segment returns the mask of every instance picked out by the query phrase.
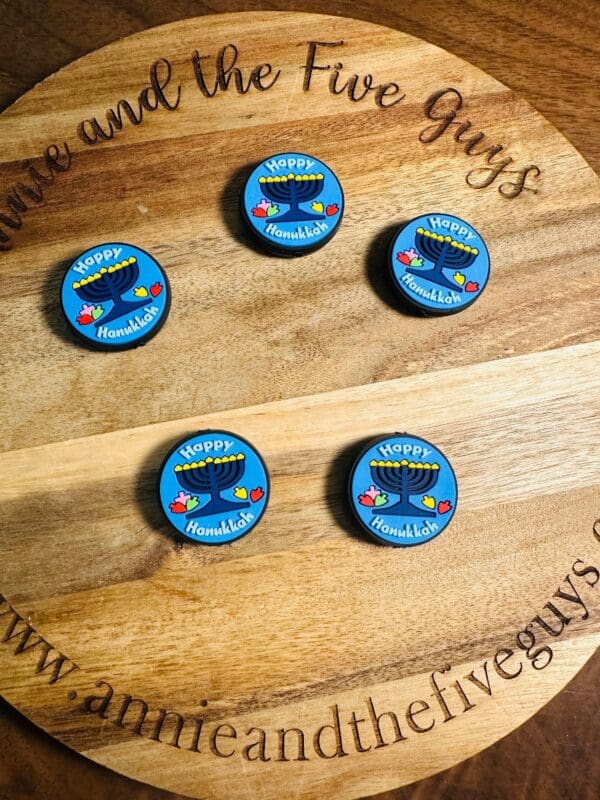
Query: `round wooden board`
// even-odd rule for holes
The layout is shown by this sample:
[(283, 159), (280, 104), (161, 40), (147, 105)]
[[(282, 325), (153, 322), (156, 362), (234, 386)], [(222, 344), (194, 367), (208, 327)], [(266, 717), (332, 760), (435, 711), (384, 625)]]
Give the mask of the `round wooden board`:
[[(600, 642), (598, 402), (600, 350), (597, 345), (598, 180), (579, 154), (540, 115), (483, 72), (438, 48), (395, 31), (348, 19), (288, 13), (252, 13), (199, 18), (154, 29), (101, 49), (44, 81), (0, 117), (1, 185), (31, 205), (14, 231), (15, 203), (0, 201), (0, 229), (14, 247), (1, 256), (1, 346), (5, 394), (0, 497), (0, 692), (34, 722), (79, 752), (126, 775), (197, 798), (359, 797), (415, 781), (469, 756), (516, 728), (565, 685)], [(184, 434), (206, 426), (228, 428), (250, 439), (265, 457), (272, 476), (272, 503), (258, 529), (232, 546), (206, 548), (178, 542), (164, 523), (155, 492), (156, 471), (166, 449)], [(461, 490), (458, 512), (446, 533), (423, 547), (396, 550), (377, 546), (357, 532), (344, 503), (345, 471), (365, 438), (401, 428), (436, 442), (452, 460)], [(57, 291), (67, 261), (101, 241), (130, 241), (157, 255), (169, 273), (174, 303), (165, 329), (142, 350), (93, 353), (74, 343), (61, 319)], [(347, 211), (340, 233), (326, 248), (301, 260), (281, 261), (248, 248), (238, 217), (238, 195), (249, 165), (282, 149), (310, 152), (332, 165), (345, 188)], [(480, 300), (465, 313), (437, 320), (406, 316), (389, 301), (383, 266), (391, 228), (408, 218), (439, 209), (469, 219), (486, 237), (492, 260), (492, 279)], [(160, 107), (134, 126), (126, 120), (112, 140), (90, 145), (78, 138), (77, 126), (127, 98), (134, 105), (155, 61), (164, 58), (156, 72), (173, 111)], [(210, 99), (201, 93), (191, 63), (197, 49), (210, 82), (220, 48), (234, 42), (245, 85), (251, 69), (263, 62), (282, 72), (269, 90), (237, 93), (234, 80)], [(303, 85), (309, 40), (343, 45), (316, 48), (316, 65), (343, 63), (342, 78), (370, 73), (374, 84), (397, 82), (404, 99), (388, 108), (378, 106), (372, 91), (360, 102), (328, 91), (329, 71), (314, 71), (308, 91)], [(427, 144), (440, 122), (427, 118), (427, 98), (452, 86), (463, 98), (454, 126)], [(28, 159), (47, 172), (42, 153), (54, 142), (54, 181), (43, 185), (43, 203), (26, 194)], [(485, 189), (469, 186), (493, 177), (504, 157), (511, 159)], [(490, 145), (505, 146), (487, 161)]]

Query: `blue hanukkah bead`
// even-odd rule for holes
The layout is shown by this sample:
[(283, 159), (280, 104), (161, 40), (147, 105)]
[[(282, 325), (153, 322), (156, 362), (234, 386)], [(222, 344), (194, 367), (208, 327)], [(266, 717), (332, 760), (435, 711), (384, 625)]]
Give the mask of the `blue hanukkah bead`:
[(466, 309), (481, 295), (488, 281), (490, 266), (488, 250), (479, 233), (468, 223), (457, 217), (441, 213), (432, 213), (415, 218), (401, 229), (394, 238), (389, 253), (389, 265), (394, 285), (401, 298), (418, 310), (428, 315), (451, 314)]
[(251, 173), (243, 189), (241, 204), (242, 216), (253, 237), (270, 253), (286, 256), (297, 256), (312, 252), (325, 244), (336, 232), (342, 219), (344, 208), (344, 198), (341, 186), (335, 174), (327, 165), (315, 157), (298, 153), (283, 153), (270, 156), (262, 161)]
[(270, 487), (268, 472), (260, 455), (250, 443), (238, 435), (222, 430), (205, 430), (181, 440), (167, 453), (160, 470), (159, 492), (162, 509), (169, 523), (188, 539), (205, 544), (221, 544), (233, 542), (250, 532), (259, 522), (265, 511), (269, 499)]
[(349, 477), (348, 486), (350, 503), (358, 521), (364, 530), (381, 543), (397, 546), (410, 546), (422, 544), (438, 536), (449, 524), (455, 512), (458, 497), (456, 477), (451, 465), (440, 449), (423, 439), (406, 433), (397, 433), (381, 437), (371, 442), (355, 461)]
[(168, 316), (170, 305), (170, 286), (165, 272), (152, 256), (138, 247), (121, 243), (106, 243), (89, 249), (77, 257), (66, 271), (61, 288), (61, 304), (67, 323), (79, 338), (95, 348), (106, 350), (121, 350), (142, 345), (158, 332)]

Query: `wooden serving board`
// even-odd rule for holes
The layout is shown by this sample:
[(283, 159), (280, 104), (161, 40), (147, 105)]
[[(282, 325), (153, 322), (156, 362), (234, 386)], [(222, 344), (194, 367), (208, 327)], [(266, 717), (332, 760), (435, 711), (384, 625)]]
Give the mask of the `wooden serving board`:
[[(600, 643), (600, 515), (598, 289), (599, 182), (582, 158), (547, 121), (495, 80), (445, 51), (401, 33), (350, 19), (288, 13), (251, 13), (198, 18), (157, 28), (106, 47), (48, 78), (0, 116), (0, 328), (5, 400), (0, 461), (0, 692), (35, 723), (82, 754), (127, 775), (189, 796), (206, 798), (359, 797), (393, 788), (434, 773), (482, 749), (522, 723), (564, 686)], [(166, 450), (181, 436), (211, 425), (248, 437), (264, 457), (272, 477), (271, 504), (262, 522), (248, 537), (220, 549), (180, 543), (163, 520), (156, 493), (157, 469)], [(448, 531), (423, 547), (390, 550), (366, 540), (352, 523), (345, 499), (345, 472), (364, 440), (399, 428), (429, 439), (445, 451), (457, 473), (460, 505)], [(58, 289), (67, 262), (80, 252), (102, 241), (129, 241), (155, 254), (168, 272), (174, 297), (169, 320), (158, 336), (142, 349), (116, 353), (90, 352), (74, 342), (60, 316)], [(262, 255), (246, 245), (237, 202), (249, 165), (282, 150), (309, 152), (333, 166), (345, 190), (346, 216), (336, 239), (314, 255), (290, 261)], [(485, 237), (493, 263), (490, 282), (480, 300), (463, 314), (435, 320), (409, 316), (394, 306), (385, 277), (385, 251), (394, 226), (435, 209), (467, 218)], [(125, 98), (137, 118), (109, 131), (106, 114)], [(306, 71), (311, 41), (318, 41), (314, 64), (331, 69)], [(216, 62), (223, 47), (223, 73), (214, 96)], [(355, 96), (333, 92), (349, 80)], [(337, 62), (344, 63), (336, 82), (328, 84)], [(242, 92), (235, 85), (234, 44)]]

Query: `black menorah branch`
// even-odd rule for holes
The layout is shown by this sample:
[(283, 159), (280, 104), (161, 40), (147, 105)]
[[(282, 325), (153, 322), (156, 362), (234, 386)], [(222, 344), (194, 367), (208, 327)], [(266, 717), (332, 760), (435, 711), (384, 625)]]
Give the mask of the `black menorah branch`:
[(478, 250), (454, 241), (450, 236), (443, 236), (418, 228), (415, 234), (415, 246), (426, 259), (434, 263), (433, 268), (426, 270), (416, 267), (406, 267), (406, 271), (420, 276), (434, 283), (457, 292), (461, 293), (464, 289), (455, 282), (451, 281), (443, 274), (442, 269), (449, 269), (456, 270), (469, 268), (477, 258)]
[(399, 495), (400, 499), (394, 505), (374, 508), (372, 513), (381, 513), (388, 515), (428, 517), (435, 517), (437, 513), (415, 506), (409, 502), (409, 496), (430, 490), (438, 481), (439, 469), (414, 465), (383, 465), (377, 462), (371, 462), (370, 467), (372, 478), (377, 485), (388, 492)]
[(259, 185), (264, 196), (273, 202), (285, 204), (290, 206), (289, 210), (282, 215), (276, 217), (278, 222), (308, 221), (325, 219), (325, 215), (306, 211), (299, 208), (299, 204), (311, 201), (322, 192), (324, 183), (324, 176), (320, 174), (307, 176), (296, 176), (291, 174), (276, 181), (268, 178), (259, 178)]
[(188, 513), (186, 517), (190, 519), (235, 511), (250, 507), (250, 503), (243, 501), (231, 501), (221, 497), (219, 493), (237, 484), (245, 472), (245, 463), (243, 459), (224, 459), (219, 461), (201, 462), (196, 466), (186, 469), (176, 470), (175, 475), (180, 485), (188, 491), (207, 494), (211, 496), (207, 504)]
[(95, 327), (109, 322), (117, 318), (133, 312), (147, 303), (147, 299), (131, 301), (122, 299), (122, 295), (133, 287), (139, 278), (139, 266), (136, 259), (131, 258), (79, 282), (73, 284), (73, 288), (81, 299), (89, 303), (100, 303), (112, 300), (113, 306), (109, 312), (98, 319), (95, 323)]

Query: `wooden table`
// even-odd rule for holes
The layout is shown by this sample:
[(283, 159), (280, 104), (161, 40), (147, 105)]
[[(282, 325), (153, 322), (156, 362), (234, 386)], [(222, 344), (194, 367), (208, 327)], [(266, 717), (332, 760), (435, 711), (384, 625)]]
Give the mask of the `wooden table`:
[[(598, 76), (593, 49), (598, 33), (594, 31), (592, 3), (587, 3), (565, 16), (560, 5), (548, 2), (534, 8), (520, 9), (516, 3), (497, 4), (490, 15), (483, 4), (412, 3), (406, 17), (395, 11), (389, 2), (378, 2), (371, 7), (342, 3), (335, 11), (399, 28), (431, 41), (471, 61), (521, 93), (561, 129), (596, 169), (598, 165), (597, 119), (592, 118), (593, 92)], [(594, 689), (600, 673), (600, 663), (596, 656), (565, 691), (519, 731), (467, 762), (417, 785), (385, 795), (394, 798), (442, 797), (596, 797), (600, 783), (600, 767), (594, 757), (594, 726), (600, 706)], [(145, 4), (141, 17), (134, 3), (120, 3), (109, 11), (62, 2), (47, 5), (43, 15), (34, 3), (2, 4), (4, 39), (1, 58), (0, 102), (6, 105), (56, 68), (112, 40), (163, 22), (211, 11), (234, 10), (233, 4), (220, 3), (208, 9), (199, 3)], [(0, 733), (1, 749), (0, 797), (154, 797), (166, 797), (167, 793), (143, 787), (81, 759), (42, 734), (4, 703), (0, 707)], [(324, 3), (309, 3), (302, 9), (332, 13)], [(243, 8), (255, 8), (258, 4), (246, 3)]]

